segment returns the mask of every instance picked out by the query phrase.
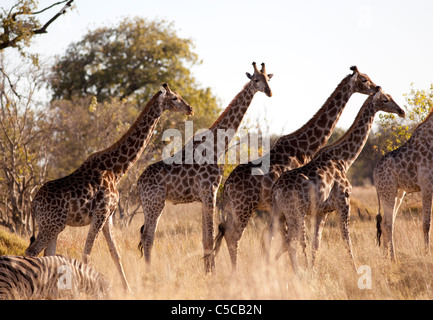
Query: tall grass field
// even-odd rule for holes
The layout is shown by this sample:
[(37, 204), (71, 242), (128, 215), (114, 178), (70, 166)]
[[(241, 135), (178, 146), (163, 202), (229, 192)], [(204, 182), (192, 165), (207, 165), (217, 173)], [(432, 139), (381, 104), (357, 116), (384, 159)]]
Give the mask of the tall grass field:
[[(321, 245), (314, 266), (301, 265), (300, 273), (295, 275), (292, 271), (288, 255), (284, 254), (279, 260), (266, 264), (261, 254), (260, 243), (263, 229), (267, 226), (266, 219), (255, 217), (246, 229), (240, 243), (237, 275), (232, 275), (230, 260), (225, 242), (216, 258), (216, 272), (211, 275), (204, 274), (201, 228), (201, 203), (175, 206), (167, 203), (159, 222), (152, 254), (152, 264), (150, 272), (146, 272), (145, 263), (137, 248), (140, 227), (143, 223), (143, 215), (137, 215), (129, 227), (115, 229), (115, 236), (127, 278), (133, 291), (132, 295), (125, 293), (103, 236), (99, 235), (91, 254), (91, 265), (112, 281), (110, 295), (111, 299), (220, 299), (361, 299), (433, 299), (433, 253), (425, 254), (422, 232), (420, 202), (416, 195), (408, 195), (395, 222), (395, 243), (398, 262), (393, 263), (386, 256), (382, 248), (376, 245), (376, 233), (374, 216), (377, 212), (377, 200), (374, 187), (356, 187), (353, 191), (350, 228), (357, 270), (353, 266), (349, 260), (341, 235), (336, 214), (329, 215), (323, 233)], [(67, 227), (59, 236), (57, 254), (81, 259), (88, 228), (77, 228)], [(29, 239), (21, 239), (0, 228), (0, 244), (1, 254), (22, 254)], [(311, 239), (314, 217), (310, 217), (307, 226), (307, 254), (311, 260)], [(274, 254), (278, 252), (280, 239), (276, 237), (272, 249)], [(219, 223), (215, 218), (215, 229)]]

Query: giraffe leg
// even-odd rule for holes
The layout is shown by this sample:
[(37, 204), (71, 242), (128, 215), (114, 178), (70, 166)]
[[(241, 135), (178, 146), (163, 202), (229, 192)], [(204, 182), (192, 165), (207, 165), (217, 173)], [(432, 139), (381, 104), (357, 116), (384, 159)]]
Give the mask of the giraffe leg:
[(166, 183), (165, 180), (158, 175), (157, 177), (151, 174), (151, 170), (145, 170), (138, 180), (137, 185), (144, 216), (144, 223), (140, 230), (140, 242), (138, 247), (145, 259), (146, 271), (150, 273), (151, 261), (151, 253), (154, 241), (155, 233), (157, 228), (158, 222), (164, 208), (167, 195)]
[(103, 214), (94, 214), (88, 233), (86, 240), (82, 259), (85, 264), (89, 263), (89, 259), (92, 248), (93, 248), (94, 242), (106, 221), (108, 214), (107, 216)]
[[(276, 198), (272, 197), (271, 218), (268, 230), (266, 228), (262, 237), (262, 249), (264, 257), (266, 262), (269, 263), (270, 259), (270, 253), (271, 247), (275, 232), (279, 232), (282, 237), (282, 242), (283, 242), (279, 251), (275, 257), (276, 260), (288, 250), (288, 248), (285, 244), (285, 237), (286, 231), (288, 227), (286, 217), (284, 211), (280, 208), (287, 208), (288, 204), (283, 202), (288, 199), (280, 199), (280, 193), (274, 197)], [(292, 203), (289, 199), (288, 203), (291, 204)]]
[(56, 235), (55, 238), (54, 238), (50, 240), (49, 241), (46, 248), (44, 252), (44, 256), (51, 256), (55, 255), (56, 251), (57, 241), (58, 235)]
[(242, 212), (238, 210), (230, 211), (227, 216), (228, 217), (227, 222), (225, 234), (225, 238), (226, 242), (228, 248), (232, 266), (232, 271), (236, 273), (237, 265), (237, 257), (239, 242), (251, 216), (252, 213), (247, 209), (243, 208)]
[(390, 255), (391, 260), (395, 261), (395, 254), (393, 244), (393, 219), (394, 205), (386, 202), (382, 202), (383, 204), (383, 209), (384, 213), (383, 218), (381, 223), (382, 225), (383, 239), (384, 249), (386, 253)]
[(350, 258), (355, 268), (356, 271), (357, 269), (353, 254), (353, 249), (350, 237), (349, 229), (350, 209), (349, 198), (345, 198), (347, 199), (346, 205), (342, 206), (338, 208), (338, 212), (340, 219), (340, 226), (343, 240), (345, 241), (346, 248), (348, 252)]
[[(53, 242), (52, 230), (45, 228), (41, 228), (39, 231), (38, 235), (36, 238), (29, 246), (25, 251), (25, 255), (31, 257), (35, 257), (39, 255), (39, 253), (49, 246), (49, 244)], [(52, 254), (52, 244), (51, 246), (51, 250), (45, 250), (44, 255), (54, 255), (55, 253), (55, 246), (54, 249), (54, 254)], [(55, 242), (57, 239), (57, 234), (54, 239)]]
[(263, 232), (261, 242), (261, 248), (263, 257), (267, 264), (270, 260), (270, 250), (274, 235), (274, 226), (271, 220), (271, 222), (267, 228), (266, 226)]
[[(275, 228), (279, 229), (279, 231), (281, 235), (285, 235), (288, 227), (287, 223), (283, 214), (279, 214), (278, 220), (274, 220), (273, 222), (274, 226), (271, 228)], [(284, 239), (282, 243), (278, 253), (276, 255), (274, 260), (278, 260), (288, 249), (285, 245)], [(272, 244), (272, 242), (274, 238), (272, 235), (268, 240), (268, 244), (267, 245), (269, 250)], [(270, 251), (268, 251), (268, 256), (270, 252)], [(274, 222), (277, 221), (276, 223)]]
[(151, 259), (151, 252), (154, 242), (154, 238), (156, 231), (159, 219), (162, 213), (163, 209), (165, 205), (165, 202), (162, 198), (160, 201), (154, 198), (153, 199), (149, 199), (145, 201), (142, 200), (143, 211), (145, 216), (144, 223), (141, 230), (141, 245), (138, 247), (142, 248), (143, 254), (145, 258), (145, 262), (147, 267), (147, 271), (150, 271)]
[(286, 215), (287, 226), (284, 230), (285, 246), (287, 248), (291, 262), (292, 267), (294, 274), (299, 274), (299, 271), (297, 259), (297, 244), (295, 240), (301, 240), (302, 232), (302, 224), (303, 226), (302, 218), (297, 216), (293, 216), (287, 217)]
[(213, 249), (213, 219), (216, 203), (217, 185), (213, 184), (204, 184), (201, 186), (202, 194), (201, 196), (202, 200), (202, 240), (204, 252), (204, 265), (205, 273), (210, 273), (214, 272), (215, 266), (215, 258), (213, 254), (212, 255)]
[(132, 293), (132, 290), (131, 290), (125, 275), (121, 260), (120, 254), (118, 252), (117, 246), (115, 242), (114, 238), (112, 234), (113, 223), (112, 220), (112, 215), (110, 215), (110, 216), (104, 225), (102, 229), (104, 235), (109, 248), (110, 253), (113, 260), (117, 268), (121, 278), (125, 291)]
[(214, 271), (215, 267), (214, 255), (212, 254), (213, 244), (213, 217), (214, 207), (207, 203), (203, 203), (202, 216), (202, 240), (204, 252), (204, 263), (205, 273), (211, 273)]
[(324, 214), (316, 214), (315, 228), (314, 233), (313, 245), (312, 250), (312, 265), (314, 265), (315, 260), (316, 256), (316, 252), (318, 251), (320, 245), (322, 234), (323, 229), (328, 214)]
[(309, 267), (306, 249), (306, 221), (305, 216), (302, 220), (301, 228), (300, 233), (300, 242), (302, 250), (303, 255), (304, 263), (307, 268)]
[(393, 237), (394, 225), (395, 219), (399, 208), (405, 195), (405, 191), (395, 189), (390, 192), (387, 197), (383, 199), (381, 197), (381, 202), (383, 205), (384, 216), (382, 221), (383, 239), (384, 246), (385, 252), (389, 253), (391, 260), (394, 261), (396, 260)]
[[(55, 255), (57, 239), (59, 234), (63, 231), (66, 226), (66, 218), (56, 222), (56, 224), (46, 224), (42, 221), (36, 217), (36, 221), (39, 226), (39, 231), (37, 236), (35, 240), (31, 242), (24, 255), (32, 257), (37, 256), (45, 249), (44, 255)], [(58, 211), (51, 213), (54, 215), (62, 216)]]
[(423, 222), (423, 229), (425, 248), (426, 255), (429, 251), (429, 238), (431, 219), (432, 199), (432, 195), (433, 193), (432, 188), (427, 187), (423, 187), (421, 191), (422, 197)]
[[(268, 263), (270, 262), (270, 253), (272, 242), (274, 238), (275, 230), (278, 229), (282, 232), (281, 233), (283, 236), (285, 234), (284, 229), (280, 228), (279, 223), (279, 221), (284, 220), (281, 216), (277, 218), (277, 214), (275, 213), (276, 214), (271, 214), (271, 220), (268, 227), (264, 229), (262, 237), (262, 244), (261, 242), (263, 256), (267, 264)], [(283, 246), (284, 248), (284, 252), (279, 253), (276, 258), (277, 260), (286, 250), (287, 249)], [(283, 248), (282, 250), (279, 251), (283, 251)]]

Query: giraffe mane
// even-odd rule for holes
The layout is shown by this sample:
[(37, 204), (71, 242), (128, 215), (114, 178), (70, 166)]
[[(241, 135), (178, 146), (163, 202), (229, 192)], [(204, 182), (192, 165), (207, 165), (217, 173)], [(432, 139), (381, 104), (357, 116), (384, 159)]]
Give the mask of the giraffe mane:
[(244, 90), (251, 82), (249, 82), (244, 85), (242, 90), (236, 95), (225, 109), (210, 127), (209, 129), (213, 129), (217, 126), (218, 126), (221, 121), (222, 121), (233, 106), (234, 105), (236, 101), (243, 92)]
[(145, 116), (158, 98), (162, 92), (158, 91), (148, 102), (132, 125), (130, 127), (115, 143), (108, 147), (104, 149), (97, 151), (91, 155), (89, 156), (87, 160), (91, 157), (105, 153), (110, 151), (116, 148), (131, 134), (133, 130), (135, 130), (140, 122)]

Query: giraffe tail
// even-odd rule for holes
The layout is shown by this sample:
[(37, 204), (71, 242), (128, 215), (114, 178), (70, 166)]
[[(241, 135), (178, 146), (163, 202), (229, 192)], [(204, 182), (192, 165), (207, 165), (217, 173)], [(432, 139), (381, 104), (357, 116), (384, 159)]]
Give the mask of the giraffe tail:
[[(141, 253), (140, 258), (143, 257), (144, 253), (144, 250), (143, 245), (141, 239), (140, 242), (139, 242), (137, 247), (140, 252)], [(143, 233), (144, 225), (142, 225), (140, 229), (140, 234), (142, 234)]]
[(221, 246), (222, 240), (225, 234), (226, 228), (226, 223), (225, 221), (221, 223), (220, 223), (218, 227), (218, 233), (215, 239), (214, 244), (214, 248), (213, 250), (215, 255), (218, 253)]
[(203, 259), (207, 259), (213, 255), (215, 257), (219, 251), (223, 237), (224, 237), (226, 229), (226, 224), (227, 223), (223, 222), (219, 224), (218, 229), (218, 233), (214, 241), (214, 246), (211, 252), (205, 255), (204, 255)]
[(35, 240), (36, 225), (35, 220), (35, 216), (34, 209), (32, 207), (34, 206), (31, 206), (31, 211), (30, 215), (31, 213), (32, 227), (32, 236), (30, 238), (30, 244), (32, 244)]
[(380, 246), (380, 240), (382, 233), (381, 225), (382, 217), (380, 213), (380, 198), (378, 194), (377, 193), (378, 201), (378, 213), (375, 218), (376, 222), (376, 228), (377, 232), (376, 235), (377, 245)]

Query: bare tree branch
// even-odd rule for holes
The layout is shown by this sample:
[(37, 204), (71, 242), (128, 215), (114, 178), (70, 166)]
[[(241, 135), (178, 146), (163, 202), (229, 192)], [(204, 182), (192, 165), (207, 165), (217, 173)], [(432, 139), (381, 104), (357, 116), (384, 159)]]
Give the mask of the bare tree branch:
[[(31, 13), (34, 15), (39, 14), (45, 11), (50, 9), (51, 8), (57, 5), (67, 2), (68, 0), (64, 0), (53, 4), (50, 6), (43, 9), (39, 11)], [(72, 1), (68, 1), (70, 2), (72, 2)], [(64, 9), (63, 7), (62, 11)]]
[[(46, 30), (49, 25), (57, 19), (60, 15), (64, 14), (69, 7), (71, 7), (73, 0), (69, 0), (61, 10), (53, 17), (41, 28), (33, 31), (34, 34), (48, 33), (47, 32)], [(60, 2), (56, 4), (59, 4), (63, 2)], [(55, 3), (54, 5), (56, 5)]]
[(36, 34), (40, 34), (47, 33), (47, 29), (49, 25), (53, 23), (58, 17), (65, 13), (67, 9), (71, 7), (74, 0), (65, 0), (55, 3), (48, 7), (36, 12), (31, 13), (27, 13), (20, 11), (13, 13), (12, 14), (12, 10), (18, 5), (13, 6), (9, 13), (9, 15), (14, 22), (19, 14), (20, 15), (29, 14), (34, 15), (39, 14), (55, 6), (66, 2), (65, 6), (55, 15), (39, 29), (29, 30), (23, 30), (22, 32), (12, 39), (11, 40), (9, 35), (10, 31), (9, 27), (3, 26), (4, 30), (4, 34), (0, 35), (0, 39), (4, 39), (0, 44), (0, 51), (8, 47), (14, 47), (18, 46), (18, 44), (22, 39), (23, 34), (30, 32), (32, 35)]

